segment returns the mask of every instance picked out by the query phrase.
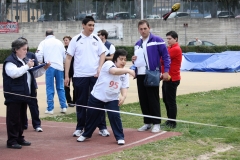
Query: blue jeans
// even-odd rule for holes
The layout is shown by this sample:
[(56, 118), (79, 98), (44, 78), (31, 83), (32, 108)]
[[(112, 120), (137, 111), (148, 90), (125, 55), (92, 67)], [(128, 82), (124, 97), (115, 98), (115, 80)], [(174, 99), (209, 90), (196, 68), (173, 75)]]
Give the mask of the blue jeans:
[[(82, 135), (89, 138), (91, 137), (94, 131), (101, 120), (102, 118), (102, 114), (106, 111), (101, 110), (88, 108), (87, 111), (87, 116), (85, 128), (84, 132)], [(120, 113), (107, 111), (109, 112), (107, 112), (110, 123), (112, 129), (116, 140), (124, 140), (124, 136), (121, 119), (120, 117)], [(94, 96), (90, 95), (88, 102), (88, 106), (99, 108), (105, 108), (111, 110), (119, 111), (118, 100), (114, 100), (109, 102), (103, 102), (95, 98)]]
[[(78, 105), (82, 105), (86, 106), (87, 105), (90, 93), (92, 90), (97, 80), (97, 78), (95, 77), (75, 77), (73, 78), (73, 82), (75, 93), (74, 91), (76, 98), (76, 104)], [(86, 114), (87, 110), (85, 107), (77, 106), (76, 105), (77, 123), (76, 130), (83, 130), (85, 126), (86, 118)], [(101, 114), (102, 116), (102, 120), (99, 121), (98, 128), (101, 129), (99, 130), (106, 129), (105, 112)]]
[(55, 94), (54, 85), (54, 78), (55, 78), (57, 94), (58, 94), (59, 101), (61, 108), (67, 108), (65, 94), (64, 86), (64, 82), (63, 71), (60, 71), (55, 69), (51, 67), (49, 67), (46, 72), (45, 81), (46, 81), (46, 85), (47, 101), (48, 106), (47, 109), (48, 111), (52, 111), (54, 108), (54, 92)]

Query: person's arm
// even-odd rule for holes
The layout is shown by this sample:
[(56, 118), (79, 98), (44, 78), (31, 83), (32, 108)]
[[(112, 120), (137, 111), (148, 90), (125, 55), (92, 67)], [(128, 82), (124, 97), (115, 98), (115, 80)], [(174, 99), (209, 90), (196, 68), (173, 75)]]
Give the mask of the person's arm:
[(65, 62), (65, 78), (64, 82), (65, 86), (68, 86), (69, 82), (69, 71), (72, 58), (72, 56), (68, 54), (67, 54)]
[(109, 69), (109, 73), (113, 75), (121, 75), (127, 73), (128, 73), (134, 77), (135, 77), (135, 71), (130, 69), (124, 68), (119, 68), (113, 67)]
[[(140, 45), (139, 47), (137, 43), (139, 42), (137, 42), (134, 47), (134, 53), (138, 48), (139, 50)], [(133, 55), (132, 58), (132, 62), (134, 65), (134, 62), (137, 58), (137, 56)]]
[(61, 48), (62, 51), (63, 63), (65, 63), (66, 57), (67, 52), (63, 44), (61, 42), (61, 44), (62, 50)]
[(49, 61), (44, 67), (40, 68), (35, 71), (33, 71), (33, 74), (35, 78), (37, 78), (43, 75), (48, 68), (49, 68), (51, 64)]
[(93, 76), (95, 77), (98, 77), (100, 73), (102, 66), (105, 61), (106, 54), (105, 56), (106, 48), (104, 44), (103, 44), (99, 37), (98, 36), (99, 41), (98, 46), (99, 51), (98, 49), (98, 54), (100, 58), (99, 61), (99, 65), (97, 69), (97, 73)]
[(110, 54), (110, 56), (106, 56), (105, 60), (112, 60), (114, 55), (115, 54)]
[(129, 89), (125, 88), (123, 88), (119, 91), (121, 91), (121, 96), (119, 98), (119, 104), (117, 105), (121, 106), (124, 102), (127, 96), (127, 90)]
[(44, 55), (43, 50), (43, 46), (42, 42), (41, 42), (38, 47), (36, 52), (35, 55), (37, 59), (35, 60), (38, 60), (39, 63), (43, 63), (43, 59)]
[(34, 62), (30, 59), (27, 64), (20, 67), (18, 67), (14, 64), (10, 62), (7, 62), (6, 65), (5, 70), (7, 75), (14, 79), (20, 77), (27, 72), (29, 68), (34, 66)]
[(121, 88), (121, 96), (119, 96), (119, 106), (123, 104), (127, 96), (127, 91), (129, 87), (129, 76), (130, 75), (126, 74), (124, 79), (123, 80)]
[(168, 74), (170, 67), (170, 63), (171, 63), (169, 54), (167, 48), (165, 44), (160, 44), (158, 50), (159, 48), (159, 53), (162, 59), (164, 66), (164, 70), (162, 76), (162, 77), (164, 81), (168, 81), (169, 77), (169, 72)]
[(93, 77), (98, 77), (101, 70), (102, 66), (105, 61), (105, 56), (106, 58), (105, 53), (104, 51), (100, 56), (99, 65), (98, 69), (97, 70), (97, 74)]

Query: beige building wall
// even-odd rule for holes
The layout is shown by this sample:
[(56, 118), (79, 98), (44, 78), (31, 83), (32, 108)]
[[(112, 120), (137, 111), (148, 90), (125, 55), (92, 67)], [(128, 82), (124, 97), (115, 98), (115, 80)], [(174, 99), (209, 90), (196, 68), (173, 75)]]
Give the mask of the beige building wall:
[[(180, 45), (185, 45), (185, 42), (192, 41), (197, 37), (201, 40), (206, 40), (214, 43), (217, 45), (240, 45), (240, 19), (219, 19), (215, 18), (209, 19), (187, 19), (168, 19), (166, 22), (160, 19), (156, 20), (149, 20), (151, 32), (161, 37), (166, 41), (165, 34), (170, 31), (173, 30), (177, 32), (179, 36), (179, 41)], [(56, 37), (61, 40), (66, 35), (73, 36), (80, 33), (82, 29), (81, 21), (55, 21), (49, 22), (19, 23), (19, 33), (15, 33), (1, 34), (0, 39), (0, 48), (9, 48), (12, 41), (21, 36), (25, 36), (29, 41), (30, 48), (37, 47), (40, 42), (45, 38), (45, 31), (49, 28), (53, 28)], [(140, 37), (137, 27), (138, 19), (133, 19), (131, 20), (113, 20), (97, 21), (97, 23), (106, 23), (114, 25), (114, 23), (123, 23), (123, 39), (109, 39), (115, 45), (133, 46)], [(185, 29), (183, 26), (184, 23), (188, 23), (188, 28)]]
[[(20, 23), (21, 22), (28, 22), (28, 11), (26, 10), (18, 10), (18, 14), (19, 18), (18, 22)], [(9, 13), (7, 15), (7, 19), (12, 21), (16, 22), (15, 16), (17, 15), (16, 12), (16, 10), (9, 10)], [(41, 13), (38, 9), (38, 12), (35, 8), (34, 10), (30, 9), (30, 22), (34, 22), (31, 20), (31, 16), (33, 15), (35, 16), (35, 20), (34, 20), (36, 23), (37, 19), (37, 15), (39, 16), (38, 18), (40, 17)]]

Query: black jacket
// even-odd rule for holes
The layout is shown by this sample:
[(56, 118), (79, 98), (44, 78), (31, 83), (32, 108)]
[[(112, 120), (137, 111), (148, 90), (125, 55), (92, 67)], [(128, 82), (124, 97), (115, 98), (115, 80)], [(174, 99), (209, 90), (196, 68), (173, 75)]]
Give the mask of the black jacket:
[[(26, 73), (19, 77), (14, 79), (7, 75), (5, 69), (6, 63), (9, 62), (13, 63), (14, 64), (18, 67), (19, 67), (23, 66), (22, 62), (18, 60), (18, 59), (15, 53), (13, 53), (9, 56), (8, 56), (4, 62), (2, 71), (3, 81), (3, 87), (5, 100), (5, 104), (9, 103), (10, 102), (27, 102), (31, 101), (32, 98), (27, 97), (23, 97), (26, 96), (36, 97), (36, 93), (37, 85), (36, 80), (34, 77), (32, 72), (31, 71), (29, 72), (31, 76), (32, 81), (31, 82), (31, 94), (29, 93), (29, 89), (27, 81), (27, 73)], [(27, 57), (22, 60), (26, 63), (28, 61), (28, 57)], [(19, 95), (12, 95), (14, 94), (19, 94)], [(8, 94), (10, 93), (14, 93), (12, 94)], [(21, 95), (23, 96), (19, 96), (20, 94)], [(10, 92), (9, 93), (5, 93), (8, 92)]]

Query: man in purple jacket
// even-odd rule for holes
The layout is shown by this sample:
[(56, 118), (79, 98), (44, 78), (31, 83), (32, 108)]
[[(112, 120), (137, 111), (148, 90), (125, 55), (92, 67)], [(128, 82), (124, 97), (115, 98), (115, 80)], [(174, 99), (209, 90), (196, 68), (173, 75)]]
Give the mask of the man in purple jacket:
[[(163, 39), (150, 33), (150, 29), (149, 24), (146, 20), (141, 20), (138, 24), (138, 30), (141, 35), (140, 39), (135, 45), (135, 50), (134, 54), (135, 54), (132, 58), (133, 63), (138, 61), (145, 62), (136, 65), (138, 70), (137, 77), (137, 84), (139, 100), (142, 112), (143, 115), (147, 115), (152, 116), (161, 117), (160, 109), (159, 94), (159, 87), (148, 87), (144, 86), (144, 80), (146, 72), (146, 64), (150, 70), (156, 70), (157, 67), (161, 73), (160, 57), (163, 59), (164, 65), (164, 72), (162, 76), (162, 79), (167, 81), (169, 76), (170, 60), (169, 54), (165, 43)], [(137, 130), (140, 131), (146, 131), (152, 128), (151, 132), (155, 133), (160, 131), (160, 126), (161, 120), (159, 119), (144, 117), (144, 125)], [(140, 55), (143, 54), (144, 56)]]

